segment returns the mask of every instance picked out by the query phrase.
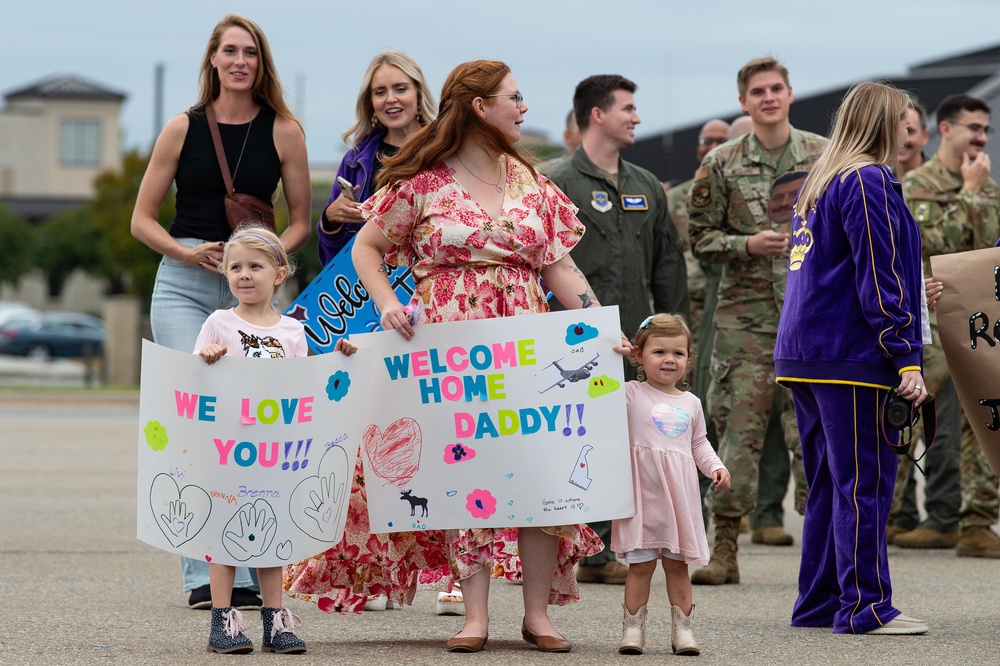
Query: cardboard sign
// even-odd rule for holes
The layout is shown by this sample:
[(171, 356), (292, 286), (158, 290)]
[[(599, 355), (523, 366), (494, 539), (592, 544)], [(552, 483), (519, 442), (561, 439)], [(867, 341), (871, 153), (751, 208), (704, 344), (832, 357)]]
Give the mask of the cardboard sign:
[(150, 545), (196, 559), (223, 564), (262, 567), (282, 566), (324, 551), (342, 539), (368, 393), (364, 386), (371, 370), (371, 351), (363, 349), (350, 358), (338, 353), (312, 357), (278, 360), (224, 357), (210, 367), (198, 354), (177, 352), (143, 340), (138, 451), (137, 537)]
[(1000, 473), (1000, 384), (997, 380), (1000, 372), (1000, 247), (931, 257), (933, 276), (945, 285), (937, 306), (938, 331), (950, 373), (964, 411), (993, 472)]
[[(370, 297), (359, 279), (351, 258), (354, 241), (354, 236), (349, 242), (290, 305), (284, 314), (302, 322), (309, 347), (318, 355), (332, 351), (338, 339), (353, 334), (370, 332), (379, 330), (380, 315)], [(414, 291), (414, 284), (409, 267), (389, 267), (389, 280), (401, 302), (408, 303)]]
[(481, 527), (550, 526), (628, 517), (634, 513), (622, 359), (612, 348), (620, 342), (620, 323), (617, 306), (543, 314), (415, 326), (415, 338), (407, 343), (396, 331), (373, 333), (359, 341), (374, 353), (367, 421), (362, 446), (371, 530), (378, 532)]

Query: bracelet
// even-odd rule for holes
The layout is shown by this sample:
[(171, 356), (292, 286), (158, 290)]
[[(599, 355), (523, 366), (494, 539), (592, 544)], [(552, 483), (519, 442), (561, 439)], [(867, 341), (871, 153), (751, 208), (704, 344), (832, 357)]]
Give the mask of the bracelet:
[(330, 231), (326, 230), (326, 223), (320, 225), (321, 230), (328, 235), (336, 235), (340, 233), (344, 229), (345, 223), (339, 223), (334, 230)]

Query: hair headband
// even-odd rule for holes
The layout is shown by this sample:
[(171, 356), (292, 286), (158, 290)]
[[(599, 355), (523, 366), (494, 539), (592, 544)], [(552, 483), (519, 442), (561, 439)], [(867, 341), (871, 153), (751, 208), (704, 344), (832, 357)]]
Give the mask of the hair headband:
[(259, 239), (268, 244), (274, 251), (277, 258), (279, 267), (283, 266), (283, 261), (281, 253), (277, 246), (267, 238), (258, 234), (250, 233), (242, 233), (230, 239), (230, 242), (234, 242), (239, 239), (245, 237), (251, 237)]

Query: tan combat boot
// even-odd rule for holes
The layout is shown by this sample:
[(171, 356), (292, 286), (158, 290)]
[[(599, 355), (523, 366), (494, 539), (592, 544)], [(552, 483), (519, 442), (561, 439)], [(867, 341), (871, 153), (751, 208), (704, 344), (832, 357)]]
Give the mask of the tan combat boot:
[(647, 605), (642, 605), (635, 614), (630, 614), (623, 602), (623, 627), (622, 638), (618, 650), (620, 654), (643, 654), (645, 641), (645, 623), (647, 615)]
[(686, 616), (677, 605), (671, 605), (671, 631), (672, 649), (675, 654), (692, 656), (700, 654), (700, 649), (693, 636), (693, 614), (696, 605), (692, 604), (691, 610)]
[(740, 519), (715, 515), (714, 519), (715, 525), (715, 546), (708, 565), (694, 572), (691, 577), (691, 583), (696, 584), (716, 585), (729, 584), (736, 584), (740, 582), (740, 577), (737, 560), (737, 541), (739, 530)]
[(756, 544), (787, 546), (793, 545), (794, 541), (794, 537), (781, 526), (772, 525), (757, 528), (753, 530), (751, 537), (751, 541)]
[(956, 552), (959, 557), (969, 557), (1000, 558), (1000, 538), (990, 527), (979, 526), (967, 530), (963, 530), (957, 542)]

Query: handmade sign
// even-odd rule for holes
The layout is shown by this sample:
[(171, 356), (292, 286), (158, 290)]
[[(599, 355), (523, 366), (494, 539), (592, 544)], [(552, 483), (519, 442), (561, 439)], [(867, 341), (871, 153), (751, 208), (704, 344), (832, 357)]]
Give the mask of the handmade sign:
[[(354, 242), (353, 236), (348, 243), (291, 304), (284, 314), (303, 322), (309, 347), (318, 355), (332, 351), (338, 339), (353, 334), (379, 330), (380, 315), (370, 297), (360, 281), (351, 259), (351, 252)], [(389, 280), (401, 302), (408, 303), (414, 291), (414, 286), (409, 267), (389, 267)]]
[(621, 339), (617, 306), (504, 318), (416, 326), (414, 339), (407, 342), (395, 331), (374, 333), (361, 339), (375, 353), (362, 447), (371, 530), (377, 532), (452, 528), (561, 525), (626, 517), (634, 514), (622, 360), (613, 348)]
[(347, 358), (339, 353), (303, 358), (266, 360), (225, 356), (211, 367), (197, 354), (179, 352), (143, 341), (138, 448), (137, 538), (158, 548), (208, 562), (256, 567), (281, 566), (326, 550), (342, 538), (358, 448), (364, 424), (365, 383), (371, 368), (370, 349)]
[(964, 411), (993, 472), (1000, 475), (1000, 384), (996, 381), (1000, 372), (1000, 247), (931, 257), (933, 276), (945, 285), (937, 306), (938, 330), (950, 373)]

